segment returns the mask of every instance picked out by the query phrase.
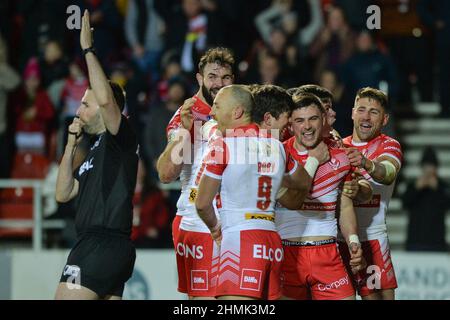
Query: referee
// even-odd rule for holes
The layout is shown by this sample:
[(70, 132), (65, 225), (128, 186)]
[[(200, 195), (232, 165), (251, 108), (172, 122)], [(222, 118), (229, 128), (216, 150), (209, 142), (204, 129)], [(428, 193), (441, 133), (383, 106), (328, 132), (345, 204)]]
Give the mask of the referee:
[[(77, 116), (70, 125), (68, 140), (58, 173), (56, 188), (56, 201), (66, 202), (76, 197), (76, 225), (78, 240), (70, 253), (62, 273), (55, 297), (57, 299), (121, 299), (126, 281), (131, 277), (136, 257), (135, 249), (130, 239), (132, 223), (132, 200), (136, 182), (138, 158), (137, 152), (138, 146), (136, 137), (127, 119), (122, 113), (125, 103), (124, 93), (119, 85), (108, 81), (96, 57), (92, 44), (92, 35), (89, 23), (89, 14), (86, 10), (82, 19), (80, 43), (86, 58), (89, 73), (90, 87), (86, 91), (77, 112)], [(88, 148), (81, 148), (81, 140), (88, 143)]]

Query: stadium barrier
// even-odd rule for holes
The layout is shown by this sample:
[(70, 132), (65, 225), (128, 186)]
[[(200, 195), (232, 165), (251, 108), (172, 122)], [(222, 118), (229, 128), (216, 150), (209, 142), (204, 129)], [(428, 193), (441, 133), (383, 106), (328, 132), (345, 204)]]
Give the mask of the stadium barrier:
[[(67, 250), (53, 250), (37, 252), (30, 250), (14, 249), (0, 252), (0, 299), (52, 299), (55, 291), (68, 254)], [(392, 256), (399, 287), (396, 292), (397, 300), (439, 300), (450, 299), (450, 255), (434, 253), (410, 253), (393, 251)], [(177, 278), (175, 257), (174, 250), (138, 250), (136, 264), (132, 278), (127, 282), (124, 294), (124, 299), (141, 300), (161, 300), (186, 299), (185, 295), (177, 293)]]

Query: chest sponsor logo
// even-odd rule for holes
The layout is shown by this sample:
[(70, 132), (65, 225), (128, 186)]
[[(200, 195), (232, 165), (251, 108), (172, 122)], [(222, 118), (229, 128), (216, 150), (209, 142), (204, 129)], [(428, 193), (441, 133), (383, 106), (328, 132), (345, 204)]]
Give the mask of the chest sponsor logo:
[(93, 168), (94, 167), (92, 162), (94, 158), (92, 158), (86, 161), (80, 166), (79, 171), (79, 176), (84, 175), (82, 174), (89, 170)]
[(380, 207), (381, 199), (381, 195), (379, 194), (375, 194), (370, 201), (365, 203), (359, 204), (355, 204), (355, 207), (360, 208), (378, 208)]
[(260, 290), (262, 273), (260, 270), (248, 269), (243, 269), (242, 268), (240, 289), (247, 290), (258, 291)]
[(191, 270), (191, 289), (194, 290), (208, 290), (208, 270)]
[(304, 202), (302, 206), (301, 210), (308, 211), (335, 211), (336, 209), (336, 202), (328, 202), (324, 203), (320, 202)]

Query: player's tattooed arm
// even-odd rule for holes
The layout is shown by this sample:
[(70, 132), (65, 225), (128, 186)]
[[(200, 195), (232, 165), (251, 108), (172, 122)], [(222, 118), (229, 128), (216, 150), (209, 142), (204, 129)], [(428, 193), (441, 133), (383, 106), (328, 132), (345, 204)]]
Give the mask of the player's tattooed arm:
[(397, 176), (400, 169), (399, 163), (390, 157), (386, 156), (382, 156), (373, 161), (367, 160), (364, 168), (368, 167), (368, 172), (376, 182), (386, 185), (392, 184), (395, 180)]
[(346, 152), (352, 166), (362, 168), (364, 168), (371, 177), (377, 182), (386, 185), (392, 184), (395, 180), (400, 169), (400, 165), (392, 157), (386, 156), (381, 156), (373, 160), (366, 158), (360, 151), (355, 148), (348, 148)]

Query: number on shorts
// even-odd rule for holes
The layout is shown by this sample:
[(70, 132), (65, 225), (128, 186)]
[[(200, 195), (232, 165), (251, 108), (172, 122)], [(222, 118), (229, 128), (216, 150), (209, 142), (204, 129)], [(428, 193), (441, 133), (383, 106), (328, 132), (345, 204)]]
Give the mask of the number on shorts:
[(258, 180), (258, 198), (263, 198), (263, 200), (258, 200), (257, 203), (257, 207), (261, 210), (267, 210), (271, 202), (272, 179), (272, 178), (268, 176), (261, 176)]

